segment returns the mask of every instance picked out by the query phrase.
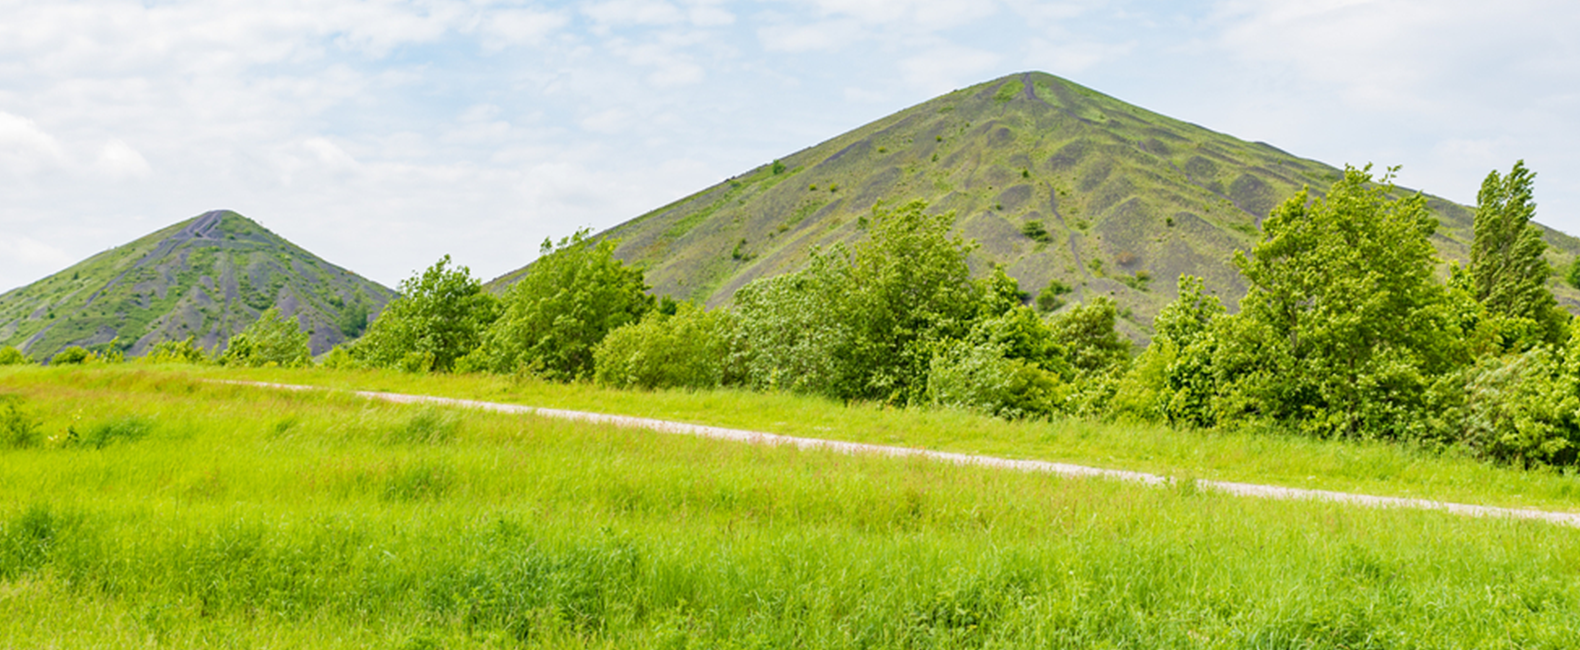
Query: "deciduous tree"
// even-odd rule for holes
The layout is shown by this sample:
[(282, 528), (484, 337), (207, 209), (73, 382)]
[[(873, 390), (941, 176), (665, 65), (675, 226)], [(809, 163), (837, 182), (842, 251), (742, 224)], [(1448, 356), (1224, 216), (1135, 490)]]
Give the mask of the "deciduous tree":
[[(1557, 306), (1556, 301), (1546, 286), (1551, 270), (1543, 257), (1546, 247), (1539, 230), (1531, 221), (1535, 214), (1533, 195), (1534, 173), (1528, 170), (1522, 161), (1517, 162), (1506, 176), (1494, 170), (1486, 177), (1478, 194), (1470, 268), (1473, 295), (1493, 317), (1518, 321), (1508, 326), (1511, 331), (1532, 330), (1538, 340), (1554, 346), (1561, 342), (1567, 317)], [(1526, 337), (1510, 334), (1505, 346), (1523, 348), (1537, 341), (1519, 341)]]
[(654, 305), (641, 271), (613, 257), (614, 242), (606, 240), (593, 241), (585, 229), (555, 243), (550, 240), (543, 241), (540, 258), (531, 264), (521, 279), (504, 293), (504, 314), (485, 331), (480, 345), (462, 364), (464, 368), (504, 372), (524, 370), (552, 380), (570, 380), (591, 377), (594, 370), (594, 349), (611, 330), (639, 321)]
[(1432, 378), (1468, 361), (1454, 321), (1448, 317), (1443, 287), (1434, 280), (1435, 251), (1429, 239), (1438, 224), (1420, 194), (1395, 199), (1390, 171), (1375, 184), (1368, 168), (1349, 168), (1324, 197), (1315, 198), (1305, 189), (1276, 208), (1263, 224), (1263, 237), (1249, 255), (1237, 253), (1234, 260), (1250, 285), (1239, 314), (1228, 318), (1214, 363), (1222, 380), (1219, 410), (1284, 420), (1317, 435), (1401, 436), (1419, 424), (1425, 389)]
[(423, 272), (402, 282), (399, 288), (400, 297), (390, 302), (364, 335), (351, 348), (352, 357), (369, 366), (400, 368), (413, 371), (450, 371), (457, 360), (477, 347), (483, 330), (499, 315), (498, 300), (484, 291), (480, 281), (472, 277), (467, 266), (452, 267), (450, 255), (446, 255)]

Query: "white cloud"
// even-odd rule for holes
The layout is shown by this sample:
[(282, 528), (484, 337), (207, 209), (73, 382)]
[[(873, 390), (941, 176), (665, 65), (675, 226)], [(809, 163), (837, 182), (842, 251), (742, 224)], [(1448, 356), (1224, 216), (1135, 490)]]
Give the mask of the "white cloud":
[(993, 0), (809, 0), (808, 3), (824, 16), (848, 16), (869, 24), (906, 24), (928, 30), (952, 28), (986, 19), (996, 13), (999, 4)]
[(0, 111), (0, 164), (16, 173), (32, 172), (41, 168), (64, 165), (66, 158), (64, 150), (56, 139), (30, 119)]
[(778, 24), (758, 29), (757, 36), (767, 51), (793, 53), (824, 51), (834, 51), (860, 41), (867, 29), (860, 23), (850, 19), (837, 19), (804, 24)]
[(689, 19), (692, 24), (699, 27), (719, 27), (734, 24), (736, 20), (736, 15), (720, 6), (725, 3), (721, 0), (690, 0), (686, 2)]
[(579, 120), (578, 124), (588, 131), (605, 134), (617, 134), (625, 131), (632, 125), (633, 115), (627, 110), (620, 108), (612, 108), (587, 115)]
[[(0, 234), (0, 260), (8, 260), (7, 265), (21, 263), (17, 266), (36, 266), (61, 267), (68, 266), (77, 260), (60, 248), (38, 241), (20, 233), (7, 232)], [(0, 285), (0, 292), (10, 288), (8, 285)], [(13, 269), (0, 269), (1, 273)]]
[(140, 179), (150, 176), (153, 170), (149, 164), (139, 152), (120, 139), (113, 139), (103, 145), (93, 167), (98, 172), (114, 180)]
[(548, 36), (564, 28), (571, 20), (560, 12), (548, 12), (525, 9), (500, 9), (484, 12), (479, 16), (477, 30), (484, 38), (484, 45), (492, 50), (514, 45), (538, 45)]
[(1079, 73), (1099, 64), (1112, 61), (1127, 55), (1135, 49), (1135, 42), (1113, 43), (1074, 40), (1074, 39), (1054, 41), (1034, 39), (1029, 43), (1027, 59), (1029, 65), (1034, 68), (1062, 74)]
[(939, 94), (984, 80), (985, 76), (991, 74), (1002, 59), (998, 53), (946, 43), (939, 43), (924, 49), (922, 53), (904, 59), (898, 64), (903, 78), (913, 86), (931, 94)]
[[(1464, 104), (1497, 101), (1502, 82), (1533, 74), (1550, 75), (1547, 82), (1580, 81), (1580, 69), (1575, 69), (1571, 28), (1580, 22), (1580, 5), (1548, 0), (1511, 0), (1499, 3), (1459, 0), (1424, 3), (1405, 0), (1285, 0), (1246, 2), (1223, 2), (1219, 18), (1226, 25), (1221, 42), (1225, 48), (1247, 62), (1292, 66), (1303, 77), (1333, 86), (1354, 106), (1434, 116)], [(1493, 84), (1489, 87), (1466, 87), (1463, 82), (1473, 77)]]
[(661, 0), (606, 0), (585, 5), (582, 10), (585, 15), (602, 25), (622, 26), (639, 25), (667, 25), (679, 23), (686, 19), (685, 14), (672, 4)]

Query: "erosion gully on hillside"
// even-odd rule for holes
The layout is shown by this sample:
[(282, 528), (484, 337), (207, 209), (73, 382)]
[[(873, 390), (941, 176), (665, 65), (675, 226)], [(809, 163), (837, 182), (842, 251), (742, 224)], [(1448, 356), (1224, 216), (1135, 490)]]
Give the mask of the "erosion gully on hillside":
[[(763, 445), (789, 445), (801, 449), (822, 449), (841, 453), (923, 458), (941, 462), (1077, 477), (1096, 477), (1154, 485), (1173, 484), (1177, 479), (1151, 474), (1045, 461), (1015, 459), (783, 435), (646, 418), (453, 398), (372, 391), (352, 391), (358, 397), (394, 403), (450, 406), (644, 429), (662, 433), (677, 434)], [(1330, 501), (1371, 507), (1439, 510), (1458, 515), (1536, 520), (1580, 528), (1580, 514), (1464, 504), (1422, 499), (1403, 498), (1198, 479), (1193, 481), (1195, 489), (1216, 491), (1237, 496), (1278, 499), (1306, 499)], [(264, 382), (219, 381), (225, 383), (296, 391), (327, 390), (322, 387)]]

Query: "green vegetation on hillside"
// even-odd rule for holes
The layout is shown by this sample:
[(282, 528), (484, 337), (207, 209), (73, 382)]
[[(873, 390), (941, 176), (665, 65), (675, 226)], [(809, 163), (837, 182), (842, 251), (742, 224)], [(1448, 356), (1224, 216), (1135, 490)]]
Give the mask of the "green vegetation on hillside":
[(197, 347), (216, 352), (270, 307), (303, 321), (312, 350), (321, 353), (360, 333), (369, 313), (377, 313), (394, 294), (387, 289), (326, 262), (234, 212), (215, 210), (97, 255), (36, 283), (0, 294), (0, 345), (16, 346), (35, 360), (48, 360), (60, 351), (76, 345), (97, 353), (142, 356), (162, 342), (192, 339)]
[[(176, 372), (99, 366), (94, 369), (0, 369), (37, 442), (0, 453), (0, 637), (17, 646), (47, 646), (65, 636), (80, 645), (375, 647), (1202, 647), (1562, 647), (1580, 632), (1575, 530), (1544, 524), (1308, 502), (1263, 502), (1200, 492), (686, 438), (610, 427), (433, 407), (379, 405), (342, 395), (221, 385)], [(979, 423), (1023, 429), (1056, 445), (1127, 434), (1122, 430)], [(309, 375), (334, 381), (437, 382), (424, 376), (265, 370), (276, 378)], [(776, 396), (739, 394), (757, 407), (703, 410), (725, 417), (786, 417)], [(628, 394), (631, 408), (667, 399), (706, 401), (702, 394)], [(1553, 480), (1499, 470), (1513, 480)], [(947, 431), (976, 429), (962, 420)]]

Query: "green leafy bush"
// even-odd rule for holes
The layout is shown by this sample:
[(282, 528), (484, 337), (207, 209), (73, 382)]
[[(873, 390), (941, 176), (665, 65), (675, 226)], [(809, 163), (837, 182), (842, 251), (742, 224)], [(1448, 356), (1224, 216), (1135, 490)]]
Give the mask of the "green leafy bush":
[(93, 362), (98, 360), (98, 355), (80, 346), (70, 346), (55, 354), (49, 361), (50, 365), (79, 365)]
[(746, 385), (759, 390), (774, 389), (829, 395), (837, 394), (844, 369), (838, 354), (848, 337), (847, 327), (839, 313), (842, 290), (848, 284), (848, 268), (837, 258), (815, 250), (808, 265), (798, 272), (756, 280), (739, 290), (735, 297), (740, 357)]
[(27, 365), (33, 363), (32, 359), (18, 349), (12, 346), (0, 347), (0, 366), (17, 365)]
[(1049, 416), (1061, 410), (1068, 398), (1073, 369), (1065, 358), (1065, 349), (1055, 341), (1053, 332), (1030, 308), (1017, 305), (1001, 315), (978, 320), (967, 337), (941, 344), (931, 359), (928, 380), (928, 400), (935, 405), (973, 410), (1008, 419)]
[(181, 341), (163, 341), (150, 348), (143, 358), (148, 363), (172, 363), (205, 364), (211, 361), (207, 352), (195, 344), (195, 339), (192, 335)]
[(863, 399), (902, 404), (925, 401), (932, 354), (938, 343), (965, 335), (978, 308), (981, 288), (971, 280), (967, 259), (974, 245), (951, 233), (953, 214), (926, 214), (926, 204), (918, 201), (891, 210), (878, 207), (865, 221), (869, 236), (850, 249), (840, 246), (815, 253), (808, 267), (795, 274), (754, 282), (737, 294), (743, 353), (748, 385), (790, 388), (845, 399)]
[(591, 376), (594, 369), (594, 349), (610, 331), (640, 320), (655, 305), (640, 270), (627, 266), (613, 255), (615, 243), (608, 240), (593, 242), (585, 229), (555, 244), (545, 239), (540, 257), (503, 296), (504, 312), (482, 335), (480, 346), (462, 361), (463, 369), (505, 373), (525, 371), (553, 380), (572, 380)]
[(1212, 402), (1218, 391), (1212, 363), (1217, 355), (1217, 331), (1227, 311), (1218, 298), (1207, 294), (1201, 278), (1182, 274), (1178, 280), (1178, 298), (1164, 307), (1154, 319), (1154, 336), (1150, 344), (1135, 361), (1120, 382), (1111, 408), (1113, 414), (1153, 421), (1166, 419), (1172, 423), (1205, 426), (1215, 424), (1217, 420)]
[(733, 313), (722, 310), (707, 311), (690, 303), (681, 305), (674, 315), (666, 315), (659, 311), (650, 312), (643, 320), (612, 331), (595, 349), (595, 379), (601, 384), (623, 388), (715, 388), (737, 379), (738, 373), (733, 372), (735, 325)]
[(355, 338), (361, 335), (369, 326), (368, 320), (369, 312), (367, 306), (360, 300), (341, 307), (335, 319), (336, 326), (341, 331), (342, 335), (348, 338)]
[(1477, 455), (1524, 466), (1573, 464), (1580, 449), (1580, 353), (1580, 346), (1571, 338), (1567, 354), (1562, 356), (1544, 344), (1518, 354), (1490, 355), (1458, 373), (1447, 376), (1434, 387), (1433, 396), (1437, 398), (1433, 412), (1437, 428), (1430, 437), (1445, 445), (1465, 447)]
[(1032, 240), (1037, 242), (1046, 244), (1052, 241), (1051, 235), (1046, 229), (1042, 221), (1036, 220), (1031, 220), (1023, 223), (1020, 230), (1023, 235)]
[(1052, 278), (1041, 292), (1037, 294), (1036, 303), (1038, 309), (1044, 312), (1054, 312), (1065, 304), (1062, 296), (1071, 293), (1073, 288), (1057, 278)]
[(312, 360), (308, 334), (300, 329), (295, 319), (282, 316), (277, 308), (271, 307), (263, 312), (258, 319), (240, 333), (231, 337), (219, 362), (228, 366), (259, 367), (273, 365), (283, 367), (304, 367), (310, 365)]
[(400, 285), (400, 297), (389, 303), (364, 336), (349, 349), (350, 355), (361, 364), (381, 368), (397, 368), (413, 372), (450, 371), (457, 361), (478, 347), (484, 332), (499, 315), (499, 301), (483, 290), (481, 282), (471, 276), (468, 267), (451, 268), (451, 258), (447, 255), (421, 273), (404, 281)]

